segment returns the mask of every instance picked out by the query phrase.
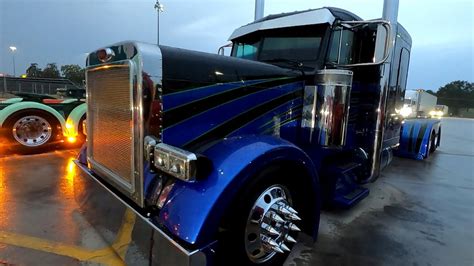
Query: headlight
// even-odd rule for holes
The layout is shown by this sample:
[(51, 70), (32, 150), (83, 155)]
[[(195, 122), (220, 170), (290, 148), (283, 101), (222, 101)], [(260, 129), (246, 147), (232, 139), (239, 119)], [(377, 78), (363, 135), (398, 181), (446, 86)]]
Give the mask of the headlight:
[(400, 114), (404, 117), (407, 117), (412, 114), (412, 109), (409, 107), (405, 106), (400, 110)]
[(195, 181), (196, 175), (196, 170), (197, 156), (193, 153), (162, 143), (158, 143), (154, 148), (154, 166), (158, 169), (164, 172), (182, 180), (189, 182)]
[(437, 112), (433, 110), (434, 111), (430, 111), (429, 114), (429, 115), (434, 116), (438, 113)]
[(436, 114), (438, 116), (443, 116), (443, 111), (437, 111)]

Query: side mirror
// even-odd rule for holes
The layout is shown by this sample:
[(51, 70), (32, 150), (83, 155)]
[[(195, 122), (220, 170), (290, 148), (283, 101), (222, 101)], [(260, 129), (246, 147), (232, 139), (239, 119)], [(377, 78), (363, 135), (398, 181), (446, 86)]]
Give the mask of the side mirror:
[(383, 64), (389, 57), (391, 49), (390, 41), (391, 31), (391, 26), (389, 22), (384, 20), (375, 20), (371, 21), (343, 21), (333, 30), (331, 40), (330, 51), (328, 55), (328, 61), (338, 66), (344, 67), (369, 66)]
[(219, 48), (217, 54), (220, 55), (225, 55), (225, 48), (228, 48), (233, 46), (233, 43), (231, 42), (227, 44), (220, 47)]

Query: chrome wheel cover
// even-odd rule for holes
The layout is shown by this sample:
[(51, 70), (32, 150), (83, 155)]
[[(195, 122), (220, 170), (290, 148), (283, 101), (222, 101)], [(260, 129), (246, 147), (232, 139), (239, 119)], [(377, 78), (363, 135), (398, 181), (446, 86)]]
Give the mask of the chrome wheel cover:
[(298, 212), (291, 207), (292, 201), (287, 189), (281, 185), (273, 185), (264, 191), (257, 199), (250, 211), (247, 221), (245, 232), (245, 247), (248, 258), (253, 262), (257, 264), (266, 262), (272, 258), (278, 253), (290, 252), (290, 250), (285, 243), (296, 243), (296, 240), (289, 233), (293, 231), (301, 231), (294, 222), (301, 220), (298, 216)]
[(44, 118), (39, 116), (32, 115), (28, 116), (22, 117), (15, 122), (12, 129), (12, 134), (15, 140), (22, 145), (28, 147), (37, 147), (42, 145), (46, 143), (52, 136), (52, 128), (49, 122)]

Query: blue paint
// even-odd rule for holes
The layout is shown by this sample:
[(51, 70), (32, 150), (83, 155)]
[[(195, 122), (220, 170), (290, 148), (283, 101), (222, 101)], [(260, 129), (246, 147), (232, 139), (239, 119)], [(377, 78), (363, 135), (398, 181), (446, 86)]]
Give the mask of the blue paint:
[[(178, 180), (161, 212), (159, 219), (161, 224), (177, 237), (191, 244), (203, 244), (212, 240), (215, 235), (219, 223), (228, 206), (242, 187), (249, 179), (267, 166), (285, 160), (293, 161), (304, 167), (311, 177), (312, 188), (307, 189), (314, 192), (318, 195), (319, 188), (318, 177), (313, 164), (309, 157), (300, 149), (287, 141), (271, 136), (246, 136), (226, 139), (201, 152), (213, 161), (213, 170), (206, 178), (194, 183), (187, 183)], [(319, 222), (319, 204), (314, 211), (315, 217), (314, 230), (313, 234), (316, 235)], [(309, 199), (319, 203), (319, 198)]]
[(196, 115), (190, 114), (190, 118), (168, 128), (163, 131), (163, 142), (175, 146), (180, 147), (212, 129), (239, 115), (246, 110), (253, 108), (261, 104), (287, 94), (303, 89), (303, 82), (294, 82), (287, 84), (278, 86), (248, 95), (218, 106), (207, 111)]
[[(396, 151), (395, 149), (395, 155), (401, 157), (405, 157), (419, 160), (423, 160), (429, 156), (429, 150), (428, 150), (430, 138), (432, 133), (438, 134), (441, 126), (440, 120), (436, 119), (407, 119), (402, 126), (400, 142), (400, 145)], [(421, 136), (421, 138), (417, 137)]]
[(197, 100), (200, 100), (211, 95), (213, 96), (225, 92), (227, 92), (244, 87), (245, 86), (249, 86), (264, 82), (268, 82), (267, 78), (262, 80), (243, 81), (227, 83), (214, 84), (209, 86), (196, 88), (189, 90), (185, 90), (169, 94), (163, 96), (163, 108), (168, 111), (183, 105), (189, 104)]

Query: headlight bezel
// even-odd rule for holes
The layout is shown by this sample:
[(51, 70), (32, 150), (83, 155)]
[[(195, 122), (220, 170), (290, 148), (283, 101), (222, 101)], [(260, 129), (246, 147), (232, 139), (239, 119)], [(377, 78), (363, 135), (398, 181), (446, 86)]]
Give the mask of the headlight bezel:
[(155, 168), (163, 172), (181, 180), (188, 182), (192, 182), (196, 180), (197, 168), (197, 157), (194, 153), (187, 151), (181, 149), (167, 144), (161, 143), (155, 144), (153, 155), (153, 164)]

